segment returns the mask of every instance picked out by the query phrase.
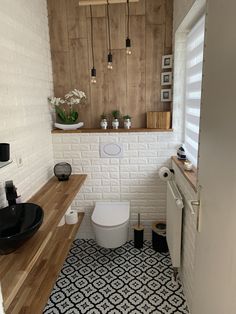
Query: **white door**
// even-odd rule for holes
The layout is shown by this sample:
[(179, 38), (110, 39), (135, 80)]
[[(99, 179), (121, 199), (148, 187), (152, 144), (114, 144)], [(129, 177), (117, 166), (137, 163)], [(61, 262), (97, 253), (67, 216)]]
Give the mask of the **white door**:
[(236, 0), (208, 0), (206, 22), (206, 42), (202, 99), (199, 168), (199, 184), (203, 187), (201, 196), (202, 206), (202, 231), (197, 235), (196, 252), (196, 268), (194, 284), (194, 291), (193, 310), (191, 314), (236, 314), (236, 308)]

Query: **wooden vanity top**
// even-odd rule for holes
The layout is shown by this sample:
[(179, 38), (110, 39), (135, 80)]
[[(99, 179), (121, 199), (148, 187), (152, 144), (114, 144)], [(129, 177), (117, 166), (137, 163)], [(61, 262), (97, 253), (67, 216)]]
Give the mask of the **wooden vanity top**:
[[(0, 256), (0, 280), (1, 284), (5, 309), (7, 314), (32, 313), (37, 314), (43, 311), (32, 311), (31, 307), (27, 310), (23, 302), (24, 296), (32, 289), (32, 285), (36, 290), (40, 288), (36, 286), (42, 279), (41, 275), (46, 275), (48, 270), (57, 275), (55, 261), (58, 261), (60, 268), (62, 264), (81, 222), (83, 218), (83, 214), (80, 215), (78, 224), (74, 225), (66, 225), (61, 227), (57, 227), (61, 219), (79, 191), (87, 175), (72, 175), (68, 181), (60, 181), (55, 177), (51, 178), (32, 198), (28, 201), (39, 205), (44, 209), (44, 221), (38, 232), (21, 247), (14, 252), (8, 255)], [(47, 268), (40, 274), (40, 263), (47, 260)], [(49, 278), (45, 277), (44, 280), (49, 281), (48, 285), (50, 289), (53, 287), (52, 274)], [(30, 276), (37, 270), (34, 269), (38, 269), (38, 273), (34, 277), (34, 283), (29, 283)], [(61, 245), (56, 248), (57, 254), (62, 254), (56, 258), (55, 247), (61, 240)], [(45, 294), (45, 288), (43, 292), (38, 290), (38, 295)], [(45, 295), (41, 305), (42, 306), (47, 300)], [(67, 243), (68, 249), (60, 249)], [(51, 256), (51, 252), (54, 252), (55, 256)], [(26, 298), (29, 302), (30, 295)], [(50, 265), (53, 265), (54, 269), (51, 269)], [(50, 294), (50, 290), (46, 292)]]

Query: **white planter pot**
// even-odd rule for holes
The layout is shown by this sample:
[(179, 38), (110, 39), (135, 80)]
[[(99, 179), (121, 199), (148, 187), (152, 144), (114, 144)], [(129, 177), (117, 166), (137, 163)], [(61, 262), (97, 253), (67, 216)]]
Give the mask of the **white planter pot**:
[(56, 123), (54, 124), (56, 128), (64, 130), (75, 130), (82, 127), (85, 124), (82, 122), (78, 122), (80, 123), (72, 124), (64, 124)]
[(130, 119), (126, 119), (125, 121), (124, 119), (124, 128), (126, 129), (130, 129), (131, 127), (131, 120)]
[(106, 119), (102, 119), (100, 123), (101, 128), (103, 129), (107, 129), (108, 123)]
[(114, 119), (112, 122), (112, 125), (113, 129), (118, 129), (119, 125), (119, 123), (118, 119)]

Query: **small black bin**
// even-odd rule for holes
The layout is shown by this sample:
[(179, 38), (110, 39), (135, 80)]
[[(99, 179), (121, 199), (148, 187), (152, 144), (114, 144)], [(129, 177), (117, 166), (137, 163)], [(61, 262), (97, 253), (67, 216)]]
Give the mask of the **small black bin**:
[(152, 245), (154, 250), (161, 253), (168, 252), (168, 248), (166, 238), (166, 223), (162, 222), (154, 222), (152, 226)]

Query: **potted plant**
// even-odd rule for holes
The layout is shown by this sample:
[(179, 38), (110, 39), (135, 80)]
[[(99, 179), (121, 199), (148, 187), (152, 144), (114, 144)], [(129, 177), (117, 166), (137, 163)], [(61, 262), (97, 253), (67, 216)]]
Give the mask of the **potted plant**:
[(130, 129), (131, 127), (131, 116), (129, 115), (125, 115), (124, 117), (123, 115), (124, 123), (124, 128), (126, 129)]
[(120, 116), (120, 111), (118, 110), (113, 110), (112, 113), (113, 118), (112, 125), (113, 129), (118, 129), (119, 125), (119, 120), (118, 120)]
[(105, 113), (101, 114), (101, 120), (100, 125), (102, 129), (107, 129), (108, 124), (107, 119), (107, 115), (108, 114)]
[(65, 98), (49, 97), (48, 100), (55, 109), (56, 115), (56, 121), (55, 125), (57, 128), (64, 129), (76, 129), (82, 126), (83, 124), (82, 122), (78, 123), (78, 112), (79, 106), (80, 106), (85, 103), (86, 97), (85, 93), (82, 91), (75, 89), (66, 94), (64, 97)]

